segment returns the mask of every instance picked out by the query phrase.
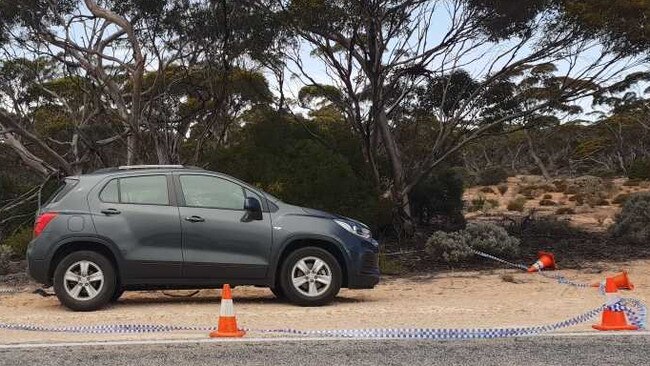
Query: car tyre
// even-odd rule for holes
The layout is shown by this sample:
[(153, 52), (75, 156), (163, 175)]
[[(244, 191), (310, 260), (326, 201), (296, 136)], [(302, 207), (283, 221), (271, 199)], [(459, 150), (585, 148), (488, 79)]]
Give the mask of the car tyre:
[(99, 309), (108, 304), (116, 293), (117, 280), (113, 264), (104, 256), (94, 251), (78, 251), (68, 255), (59, 262), (54, 273), (54, 289), (58, 298), (63, 305), (74, 311), (91, 311)]
[(330, 303), (339, 292), (342, 282), (342, 270), (336, 258), (326, 250), (315, 247), (305, 247), (290, 253), (281, 266), (280, 283), (282, 291), (290, 302), (303, 306), (321, 306)]
[(273, 294), (277, 299), (282, 300), (286, 299), (286, 296), (280, 285), (275, 286), (277, 287), (270, 288), (270, 289)]
[(124, 293), (125, 291), (124, 289), (120, 287), (116, 287), (116, 289), (113, 294), (110, 300), (112, 302), (117, 302), (121, 297)]

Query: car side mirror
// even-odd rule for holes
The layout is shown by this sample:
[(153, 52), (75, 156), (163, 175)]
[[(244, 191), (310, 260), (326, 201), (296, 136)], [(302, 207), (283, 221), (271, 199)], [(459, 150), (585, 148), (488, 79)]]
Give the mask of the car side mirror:
[(256, 198), (252, 197), (246, 197), (244, 204), (244, 209), (246, 212), (242, 220), (246, 222), (254, 220), (263, 220), (262, 209), (260, 202)]

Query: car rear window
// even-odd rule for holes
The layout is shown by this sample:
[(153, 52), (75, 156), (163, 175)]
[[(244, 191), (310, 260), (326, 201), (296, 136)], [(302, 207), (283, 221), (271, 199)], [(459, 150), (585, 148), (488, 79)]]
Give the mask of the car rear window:
[(55, 203), (59, 201), (66, 195), (71, 191), (72, 191), (79, 181), (78, 179), (70, 178), (66, 178), (64, 179), (54, 180), (49, 183), (45, 185), (41, 192), (41, 202), (46, 202), (42, 205), (46, 205), (51, 203)]

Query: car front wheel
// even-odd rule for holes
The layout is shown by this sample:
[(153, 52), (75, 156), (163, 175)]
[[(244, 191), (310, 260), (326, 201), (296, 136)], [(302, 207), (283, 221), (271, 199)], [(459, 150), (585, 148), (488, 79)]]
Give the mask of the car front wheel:
[(116, 292), (116, 277), (114, 268), (111, 262), (101, 254), (91, 251), (79, 251), (70, 254), (61, 261), (56, 268), (54, 275), (54, 290), (61, 303), (72, 310), (79, 311), (90, 311), (98, 309), (109, 303)]
[(282, 291), (288, 300), (296, 304), (306, 306), (319, 306), (324, 305), (332, 301), (339, 291), (342, 283), (342, 271), (338, 262), (334, 256), (325, 250), (314, 247), (308, 247), (299, 249), (289, 255), (283, 263), (281, 270), (281, 283)]

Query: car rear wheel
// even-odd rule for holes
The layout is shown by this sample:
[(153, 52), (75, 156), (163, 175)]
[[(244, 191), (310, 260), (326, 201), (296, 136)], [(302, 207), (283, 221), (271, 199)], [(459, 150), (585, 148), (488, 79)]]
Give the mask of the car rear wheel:
[(331, 302), (338, 293), (340, 289), (342, 281), (342, 271), (338, 262), (334, 256), (325, 250), (314, 247), (308, 247), (299, 249), (289, 255), (283, 263), (281, 270), (281, 274), (280, 280), (282, 291), (288, 300), (296, 304), (306, 306), (320, 306)]
[(98, 309), (109, 303), (116, 292), (116, 278), (115, 271), (111, 262), (101, 254), (91, 251), (78, 251), (68, 255), (58, 264), (54, 274), (54, 290), (61, 303), (72, 310), (79, 311), (90, 311)]

